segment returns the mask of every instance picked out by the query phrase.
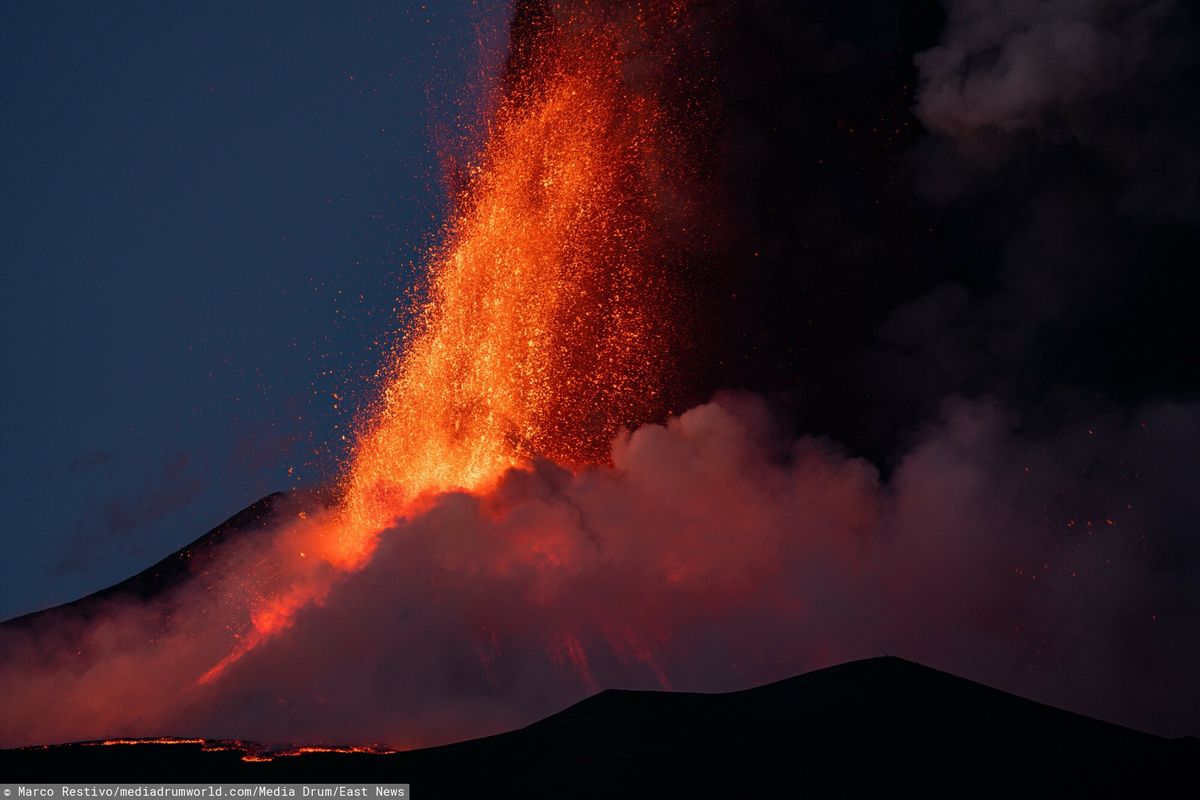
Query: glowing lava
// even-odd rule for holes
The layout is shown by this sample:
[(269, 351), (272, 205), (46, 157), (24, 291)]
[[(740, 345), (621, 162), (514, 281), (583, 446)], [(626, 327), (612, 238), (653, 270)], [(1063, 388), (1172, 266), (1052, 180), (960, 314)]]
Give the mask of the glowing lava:
[[(80, 746), (127, 747), (151, 745), (165, 746), (198, 745), (202, 752), (240, 752), (242, 762), (269, 762), (279, 758), (287, 758), (315, 754), (360, 754), (383, 755), (396, 753), (393, 749), (372, 745), (342, 746), (304, 746), (278, 750), (269, 750), (255, 743), (237, 740), (193, 738), (158, 737), (154, 738), (121, 738), (82, 742)], [(45, 746), (35, 749), (50, 749)]]
[[(687, 2), (599, 10), (585, 5), (572, 13), (550, 5), (526, 20), (524, 35), (517, 37), (504, 89), (439, 246), (432, 253), (424, 295), (398, 356), (382, 370), (382, 395), (362, 421), (352, 458), (343, 475), (341, 505), (333, 515), (295, 523), (298, 549), (342, 570), (359, 569), (370, 557), (378, 534), (428, 496), (454, 490), (485, 491), (508, 470), (544, 457), (571, 468), (606, 461), (617, 430), (663, 416), (671, 369), (674, 320), (668, 248), (656, 228), (664, 204), (679, 214), (686, 203), (678, 194), (681, 141), (645, 76), (630, 81), (630, 61), (652, 42), (674, 39)], [(254, 603), (251, 623), (231, 652), (199, 678), (207, 684), (258, 644), (290, 626), (296, 611), (323, 598), (330, 584), (321, 578), (299, 581)]]
[[(539, 23), (547, 28), (519, 56), (529, 59), (508, 86), (488, 130), (489, 135), (430, 268), (427, 295), (401, 355), (388, 370), (382, 398), (361, 433), (347, 477), (346, 506), (351, 519), (345, 555), (354, 559), (363, 543), (353, 539), (377, 531), (422, 495), (453, 490), (484, 490), (507, 470), (541, 456), (569, 466), (606, 461), (611, 440), (620, 427), (649, 420), (660, 412), (664, 370), (669, 361), (669, 286), (652, 252), (652, 215), (670, 138), (653, 95), (632, 90), (626, 80), (627, 23), (557, 15), (552, 9)], [(669, 11), (653, 16), (634, 15), (635, 24), (649, 29), (672, 24)]]

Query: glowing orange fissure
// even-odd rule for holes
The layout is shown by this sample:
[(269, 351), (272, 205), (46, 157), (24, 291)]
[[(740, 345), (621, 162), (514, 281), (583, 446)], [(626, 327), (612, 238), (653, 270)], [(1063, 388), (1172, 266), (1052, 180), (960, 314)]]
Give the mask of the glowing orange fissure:
[(200, 738), (186, 738), (159, 737), (155, 738), (129, 738), (109, 739), (80, 743), (84, 746), (116, 746), (169, 745), (199, 745), (202, 752), (241, 751), (241, 760), (247, 762), (269, 762), (279, 758), (294, 757), (320, 753), (385, 755), (397, 752), (393, 749), (371, 745), (343, 746), (314, 746), (310, 745), (275, 751), (265, 750), (257, 744), (235, 740), (211, 740)]
[[(552, 47), (537, 49), (501, 99), (439, 247), (431, 254), (426, 291), (399, 355), (384, 370), (382, 394), (360, 424), (351, 460), (343, 474), (340, 507), (323, 519), (300, 520), (296, 525), (321, 532), (302, 549), (342, 571), (359, 569), (370, 559), (378, 534), (399, 518), (412, 514), (426, 498), (449, 491), (486, 492), (507, 471), (543, 457), (572, 468), (607, 460), (612, 437), (623, 427), (646, 421), (660, 411), (669, 337), (668, 289), (660, 257), (653, 255), (652, 213), (662, 164), (673, 146), (653, 94), (632, 92), (623, 73), (629, 23), (644, 26), (649, 18), (635, 13), (619, 24), (596, 25), (594, 20), (567, 17), (553, 20)], [(288, 625), (299, 608), (322, 600), (329, 586), (301, 583), (261, 604), (234, 650), (199, 678), (209, 683), (247, 652)], [(653, 19), (656, 25), (670, 25), (678, 13), (667, 10)]]

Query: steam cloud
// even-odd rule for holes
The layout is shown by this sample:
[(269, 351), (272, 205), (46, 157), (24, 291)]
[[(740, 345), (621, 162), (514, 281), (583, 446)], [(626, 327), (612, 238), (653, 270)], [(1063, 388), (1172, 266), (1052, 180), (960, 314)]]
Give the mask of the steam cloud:
[[(11, 745), (122, 735), (194, 735), (278, 742), (378, 742), (409, 748), (496, 732), (533, 721), (604, 687), (732, 690), (850, 659), (888, 651), (1081, 711), (1165, 733), (1185, 733), (1200, 707), (1189, 664), (1197, 663), (1197, 607), (1188, 574), (1177, 569), (1196, 555), (1185, 534), (1200, 508), (1189, 481), (1200, 466), (1191, 442), (1200, 428), (1200, 406), (1164, 404), (1072, 426), (1037, 442), (1022, 438), (1011, 413), (996, 401), (948, 401), (941, 419), (919, 438), (886, 482), (874, 466), (817, 437), (786, 441), (758, 397), (726, 394), (661, 426), (644, 426), (614, 442), (614, 466), (572, 474), (548, 462), (511, 474), (489, 496), (449, 495), (383, 534), (378, 551), (364, 571), (336, 578), (324, 601), (298, 613), (293, 627), (256, 649), (209, 686), (193, 684), (228, 635), (196, 622), (164, 635), (159, 619), (142, 608), (117, 608), (89, 626), (86, 651), (4, 633), (0, 743)], [(242, 546), (228, 572), (244, 569), (253, 547), (265, 568), (297, 545), (296, 533), (280, 533)], [(195, 615), (198, 587), (189, 587), (175, 600), (176, 613)]]

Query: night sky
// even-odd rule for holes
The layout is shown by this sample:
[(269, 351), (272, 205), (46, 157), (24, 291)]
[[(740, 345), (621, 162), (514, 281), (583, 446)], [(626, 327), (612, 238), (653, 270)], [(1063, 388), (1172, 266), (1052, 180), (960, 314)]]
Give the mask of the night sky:
[(267, 492), (317, 482), (331, 474), (343, 433), (379, 362), (378, 340), (396, 328), (395, 308), (441, 216), (445, 195), (437, 154), (479, 98), (481, 40), (491, 53), (507, 19), (504, 3), (478, 9), (466, 2), (318, 4), (272, 3), (5, 3), (0, 11), (0, 204), (0, 270), (3, 276), (2, 510), (5, 528), (0, 540), (0, 618), (68, 600), (121, 579), (178, 548)]

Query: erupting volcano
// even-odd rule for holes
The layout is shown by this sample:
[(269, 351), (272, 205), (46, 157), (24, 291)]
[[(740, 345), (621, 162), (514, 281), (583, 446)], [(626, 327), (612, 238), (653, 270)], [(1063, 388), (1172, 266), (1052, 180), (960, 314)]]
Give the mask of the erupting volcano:
[[(894, 653), (1059, 706), (1170, 736), (1194, 732), (1200, 713), (1192, 666), (1199, 666), (1195, 475), (1200, 414), (1193, 378), (1153, 364), (1146, 351), (1194, 339), (1172, 290), (1200, 250), (1194, 198), (1181, 188), (1145, 202), (1146, 186), (1174, 187), (1150, 153), (1135, 159), (1119, 145), (1166, 118), (1153, 139), (1192, 153), (1165, 106), (1114, 133), (1096, 123), (1134, 91), (1102, 64), (1120, 63), (1168, 97), (1196, 65), (1168, 46), (1195, 15), (1161, 6), (1128, 15), (1056, 0), (1045, 14), (995, 11), (996, 25), (969, 0), (869, 4), (876, 13), (740, 2), (517, 0), (502, 71), (489, 82), (484, 114), (452, 148), (447, 212), (381, 360), (336, 474), (317, 487), (270, 495), (179, 552), (107, 591), (0, 625), (0, 745), (199, 746), (194, 756), (240, 748), (248, 763), (303, 762), (314, 753), (372, 757), (518, 729), (607, 688), (728, 693), (846, 661)], [(885, 658), (820, 679), (853, 698), (852, 680), (909, 682), (968, 702), (981, 692)], [(1112, 751), (1158, 747), (1152, 737), (1092, 729), (1063, 714), (1054, 724), (1087, 730)], [(509, 747), (591, 718), (577, 709), (504, 740)], [(1049, 714), (988, 695), (992, 714)], [(1070, 81), (1046, 66), (1066, 52), (1076, 56)], [(737, 696), (693, 713), (733, 718)], [(1164, 41), (1161, 68), (1131, 41)], [(1111, 247), (1080, 234), (1105, 229)], [(796, 709), (822, 701), (805, 688)]]

